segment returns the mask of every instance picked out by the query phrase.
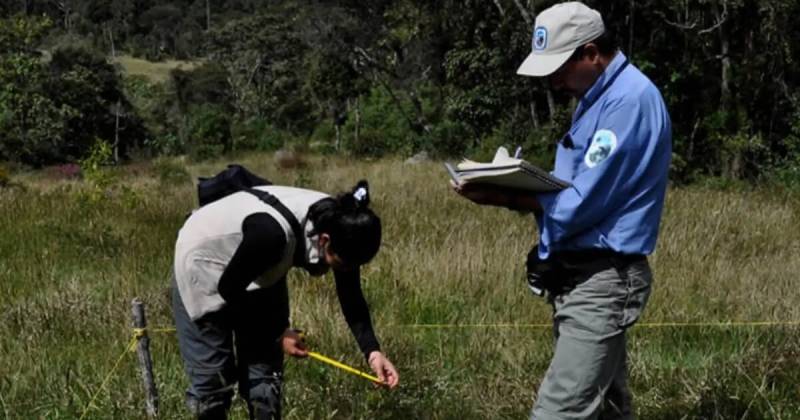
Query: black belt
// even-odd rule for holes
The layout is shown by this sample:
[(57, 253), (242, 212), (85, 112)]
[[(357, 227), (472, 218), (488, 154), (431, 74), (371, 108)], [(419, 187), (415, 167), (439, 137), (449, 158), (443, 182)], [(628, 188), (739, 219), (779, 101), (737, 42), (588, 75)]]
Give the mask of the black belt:
[(646, 256), (639, 254), (624, 254), (610, 250), (597, 249), (576, 251), (566, 251), (554, 252), (545, 260), (539, 260), (538, 255), (538, 246), (535, 246), (529, 254), (527, 262), (528, 283), (534, 293), (538, 295), (543, 295), (540, 291), (547, 290), (554, 296), (570, 291), (595, 274), (613, 268), (620, 271), (631, 264), (642, 261), (646, 261)]
[(575, 271), (581, 274), (593, 274), (613, 267), (619, 269), (634, 263), (646, 260), (646, 256), (641, 254), (624, 254), (612, 250), (602, 249), (590, 249), (592, 250), (568, 251), (562, 251), (553, 253), (550, 258), (558, 265), (569, 271)]

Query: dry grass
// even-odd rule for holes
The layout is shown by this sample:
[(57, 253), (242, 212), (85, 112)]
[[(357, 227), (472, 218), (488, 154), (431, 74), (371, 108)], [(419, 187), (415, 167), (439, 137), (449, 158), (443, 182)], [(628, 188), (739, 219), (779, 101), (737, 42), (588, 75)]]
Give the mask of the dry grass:
[[(533, 219), (512, 212), (470, 205), (449, 191), (443, 171), (437, 162), (410, 166), (394, 160), (367, 162), (311, 156), (302, 168), (278, 168), (272, 155), (251, 155), (239, 162), (276, 182), (335, 192), (351, 187), (360, 177), (370, 179), (375, 207), (385, 223), (385, 243), (376, 260), (365, 268), (363, 285), (383, 347), (400, 368), (402, 386), (394, 392), (375, 391), (368, 383), (311, 361), (287, 361), (285, 412), (287, 419), (326, 418), (446, 419), (525, 418), (552, 353), (550, 332), (545, 329), (501, 328), (463, 329), (416, 329), (408, 323), (543, 323), (549, 320), (549, 308), (527, 292), (522, 279), (522, 259), (536, 239)], [(171, 317), (166, 294), (175, 232), (195, 201), (192, 184), (162, 184), (144, 169), (137, 175), (120, 174), (120, 183), (130, 186), (130, 192), (116, 192), (98, 202), (84, 200), (80, 181), (54, 183), (31, 174), (21, 180), (29, 187), (0, 193), (0, 267), (0, 418), (74, 418), (79, 416), (130, 337), (129, 302), (136, 295), (146, 300), (152, 326), (170, 326)], [(799, 220), (797, 199), (763, 192), (723, 192), (691, 188), (670, 190), (658, 252), (650, 259), (656, 274), (655, 290), (642, 321), (798, 320)], [(695, 327), (654, 329), (636, 328), (630, 332), (631, 382), (640, 419), (800, 418), (800, 338), (795, 327)], [(331, 278), (314, 279), (295, 272), (289, 277), (294, 323), (310, 332), (313, 348), (364, 369), (365, 365), (339, 313)], [(143, 418), (141, 388), (133, 357), (127, 358), (91, 411), (89, 418)], [(185, 418), (182, 394), (186, 384), (174, 338), (166, 333), (154, 337), (155, 365), (164, 418)], [(215, 173), (227, 162), (212, 162), (187, 168), (193, 177)], [(242, 404), (235, 405), (233, 419), (247, 418)], [(124, 194), (137, 194), (137, 200), (125, 199)]]
[(202, 63), (195, 61), (167, 60), (160, 62), (154, 62), (125, 55), (114, 58), (113, 62), (120, 65), (126, 75), (137, 75), (146, 77), (150, 81), (156, 83), (167, 81), (171, 71), (179, 68), (186, 71), (190, 71)]

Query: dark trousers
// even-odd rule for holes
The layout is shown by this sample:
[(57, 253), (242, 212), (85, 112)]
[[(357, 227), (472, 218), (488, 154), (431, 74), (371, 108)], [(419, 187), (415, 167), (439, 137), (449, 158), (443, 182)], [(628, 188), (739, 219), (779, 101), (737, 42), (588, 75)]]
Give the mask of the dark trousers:
[(207, 314), (194, 321), (189, 318), (173, 279), (172, 301), (179, 346), (190, 385), (187, 391), (187, 403), (190, 409), (199, 419), (208, 420), (225, 419), (237, 383), (240, 396), (247, 402), (251, 420), (280, 419), (281, 407), (281, 390), (283, 370), (283, 355), (279, 339), (288, 324), (289, 308), (286, 280), (282, 280), (269, 288), (248, 292), (245, 299), (236, 305), (229, 305), (218, 311)]

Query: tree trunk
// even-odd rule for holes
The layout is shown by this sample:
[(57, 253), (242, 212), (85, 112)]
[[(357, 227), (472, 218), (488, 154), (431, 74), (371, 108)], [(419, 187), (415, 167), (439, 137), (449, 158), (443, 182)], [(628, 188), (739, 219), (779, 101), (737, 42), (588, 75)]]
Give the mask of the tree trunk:
[(555, 102), (552, 91), (550, 89), (546, 81), (543, 80), (542, 83), (545, 89), (548, 107), (549, 115), (550, 122), (551, 124), (555, 122), (555, 117), (557, 112)]
[(111, 54), (112, 58), (116, 58), (115, 47), (113, 32), (110, 27), (107, 26), (107, 28), (109, 39), (111, 51)]
[(120, 122), (121, 106), (121, 102), (118, 100), (114, 108), (115, 120), (115, 138), (113, 147), (114, 161), (115, 165), (119, 165), (119, 140)]
[(533, 24), (533, 21), (530, 14), (526, 8), (521, 4), (520, 0), (514, 0), (514, 2), (523, 19), (528, 27), (531, 28)]
[(210, 17), (210, 0), (206, 0), (206, 29), (207, 31), (210, 30), (210, 24), (211, 26)]
[(702, 121), (702, 118), (697, 118), (694, 125), (691, 133), (688, 140), (688, 144), (686, 148), (686, 154), (685, 161), (691, 163), (694, 156), (694, 149), (696, 134), (699, 128)]
[[(338, 152), (341, 148), (341, 129), (343, 124), (340, 124), (340, 120), (336, 112), (334, 111), (333, 121), (335, 130), (335, 150)], [(344, 111), (345, 115), (349, 115), (351, 111), (351, 103), (350, 98), (346, 98), (345, 107)]]
[[(724, 111), (729, 111), (731, 103), (730, 81), (731, 67), (731, 61), (729, 51), (730, 43), (725, 24), (720, 24), (718, 27), (718, 32), (720, 39), (721, 70), (720, 93), (720, 99), (723, 112)], [(720, 22), (726, 18), (720, 14), (719, 8), (715, 4), (713, 8), (717, 21)]]
[(341, 138), (341, 130), (340, 125), (336, 124), (334, 124), (335, 132), (335, 150), (338, 152), (340, 150)]
[(355, 99), (354, 113), (355, 119), (354, 139), (356, 144), (360, 143), (359, 142), (360, 136), (360, 124), (361, 120), (360, 111), (360, 96), (357, 96)]
[(626, 52), (628, 57), (633, 57), (634, 28), (635, 20), (635, 0), (629, 0), (629, 33), (628, 48)]
[(497, 8), (501, 17), (505, 17), (505, 12), (503, 7), (499, 0), (493, 0), (495, 5)]
[(29, 130), (28, 123), (28, 112), (27, 108), (18, 108), (19, 121), (20, 139), (23, 144), (28, 144), (28, 134)]
[[(726, 20), (727, 0), (721, 0), (724, 9), (721, 12), (718, 5), (715, 1), (712, 7), (716, 22), (716, 27), (720, 42), (720, 59), (721, 63), (720, 84), (720, 102), (719, 109), (724, 117), (726, 122), (725, 126), (729, 129), (723, 135), (732, 135), (734, 130), (740, 130), (732, 123), (734, 117), (732, 114), (733, 110), (731, 93), (730, 88), (731, 62), (729, 54), (730, 44), (724, 21)], [(724, 159), (722, 163), (723, 173), (726, 178), (738, 179), (741, 166), (742, 152), (737, 145), (729, 145), (727, 140), (722, 148), (728, 150), (727, 158), (723, 152)]]
[(409, 96), (413, 106), (416, 113), (416, 125), (420, 128), (418, 129), (427, 134), (430, 134), (431, 130), (431, 126), (428, 121), (425, 115), (419, 93), (418, 94), (417, 90), (412, 88), (410, 91)]
[(69, 3), (69, 0), (63, 0), (56, 3), (57, 6), (63, 14), (63, 22), (64, 28), (66, 32), (71, 32), (71, 14), (72, 10)]
[[(525, 22), (527, 27), (531, 30), (534, 23), (533, 19), (527, 8), (522, 4), (520, 0), (514, 0), (514, 3), (522, 16)], [(539, 124), (537, 112), (536, 107), (535, 99), (532, 98), (529, 104), (530, 114), (534, 128), (539, 129)], [(533, 7), (531, 4), (531, 11), (533, 11)], [(548, 88), (548, 95), (551, 95)], [(533, 1), (529, 1), (529, 3), (533, 3)], [(549, 105), (550, 100), (548, 100)]]
[(540, 128), (536, 109), (536, 104), (534, 100), (531, 100), (529, 104), (530, 108), (530, 115), (535, 129), (539, 129)]

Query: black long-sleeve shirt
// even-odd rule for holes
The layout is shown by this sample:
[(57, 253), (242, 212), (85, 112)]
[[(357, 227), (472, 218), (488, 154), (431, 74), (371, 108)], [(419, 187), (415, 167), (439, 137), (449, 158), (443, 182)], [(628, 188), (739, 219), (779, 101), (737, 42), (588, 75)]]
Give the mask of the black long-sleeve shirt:
[[(242, 241), (226, 267), (218, 283), (218, 291), (227, 304), (233, 306), (242, 300), (250, 283), (280, 261), (287, 245), (284, 230), (273, 217), (266, 213), (255, 213), (244, 219), (242, 227), (243, 236)], [(380, 350), (380, 347), (372, 326), (369, 310), (360, 285), (360, 271), (356, 269), (351, 271), (334, 271), (337, 294), (344, 317), (361, 350), (367, 358), (372, 351)]]

